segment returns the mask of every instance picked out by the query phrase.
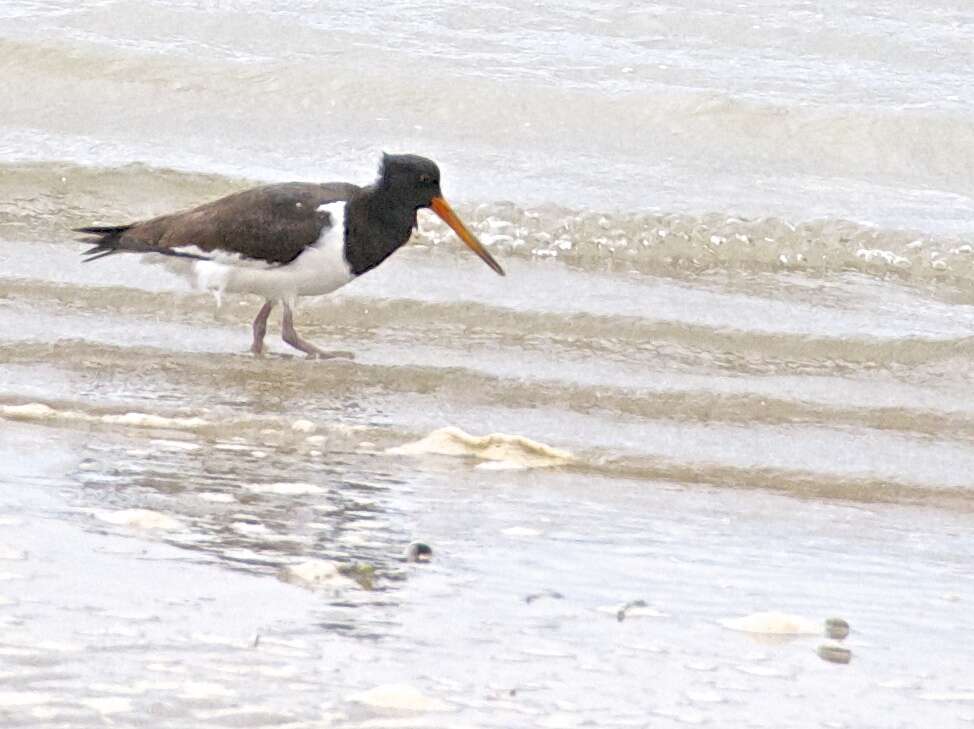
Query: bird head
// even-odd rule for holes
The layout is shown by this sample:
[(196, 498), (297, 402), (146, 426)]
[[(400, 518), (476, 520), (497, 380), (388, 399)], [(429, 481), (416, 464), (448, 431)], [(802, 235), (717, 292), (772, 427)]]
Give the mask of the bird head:
[(429, 208), (449, 226), (467, 246), (493, 270), (500, 275), (505, 275), (502, 268), (480, 242), (467, 228), (443, 197), (440, 186), (440, 172), (438, 167), (432, 160), (416, 155), (407, 154), (401, 155), (383, 154), (377, 186), (387, 196), (397, 203), (414, 209)]

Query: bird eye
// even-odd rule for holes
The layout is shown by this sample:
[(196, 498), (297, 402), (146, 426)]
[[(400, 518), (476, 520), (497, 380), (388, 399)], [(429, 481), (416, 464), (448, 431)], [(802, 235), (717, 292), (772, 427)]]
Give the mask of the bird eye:
[(432, 182), (432, 178), (431, 176), (427, 174), (422, 174), (419, 179), (420, 183), (425, 184), (431, 184)]

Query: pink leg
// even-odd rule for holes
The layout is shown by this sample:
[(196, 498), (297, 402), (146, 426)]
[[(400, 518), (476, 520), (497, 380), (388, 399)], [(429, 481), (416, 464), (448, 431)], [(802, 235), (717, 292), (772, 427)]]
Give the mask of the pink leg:
[(306, 341), (295, 331), (293, 323), (293, 314), (291, 306), (285, 301), (283, 305), (282, 332), (282, 338), (285, 343), (307, 354), (310, 358), (323, 359), (342, 357), (351, 359), (355, 357), (353, 353), (344, 351), (325, 351)]
[(268, 299), (258, 313), (253, 323), (253, 340), (251, 348), (251, 352), (256, 356), (261, 356), (263, 353), (263, 341), (266, 334), (268, 318), (274, 306), (274, 302)]

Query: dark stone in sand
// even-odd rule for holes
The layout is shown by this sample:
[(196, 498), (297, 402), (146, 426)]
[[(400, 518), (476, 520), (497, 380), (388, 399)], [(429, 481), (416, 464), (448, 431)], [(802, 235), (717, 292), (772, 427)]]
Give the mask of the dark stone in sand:
[(830, 618), (825, 621), (825, 628), (826, 636), (831, 639), (840, 640), (844, 639), (849, 635), (850, 629), (848, 622), (841, 618)]
[(618, 621), (621, 622), (625, 620), (626, 614), (630, 609), (638, 607), (647, 607), (647, 603), (641, 599), (628, 602), (617, 611), (616, 616)]
[(823, 644), (818, 647), (817, 653), (820, 658), (826, 661), (842, 664), (847, 664), (851, 661), (852, 653), (850, 650), (837, 645)]
[(525, 602), (529, 604), (541, 598), (548, 597), (555, 599), (562, 599), (565, 597), (561, 593), (551, 589), (547, 589), (537, 593), (531, 594), (525, 597)]

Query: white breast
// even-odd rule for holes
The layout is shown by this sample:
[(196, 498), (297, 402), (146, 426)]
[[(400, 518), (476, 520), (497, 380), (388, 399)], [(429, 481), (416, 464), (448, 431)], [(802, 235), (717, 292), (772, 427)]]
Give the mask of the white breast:
[(320, 206), (317, 210), (325, 210), (330, 213), (332, 225), (324, 229), (317, 241), (289, 263), (281, 265), (271, 265), (229, 254), (207, 253), (211, 260), (193, 262), (191, 279), (196, 287), (214, 292), (219, 297), (223, 292), (250, 293), (272, 300), (292, 300), (299, 296), (310, 296), (327, 294), (343, 286), (354, 278), (344, 254), (344, 201)]

